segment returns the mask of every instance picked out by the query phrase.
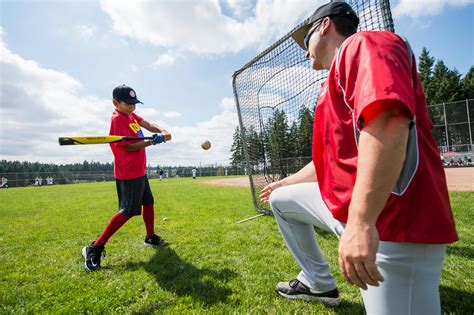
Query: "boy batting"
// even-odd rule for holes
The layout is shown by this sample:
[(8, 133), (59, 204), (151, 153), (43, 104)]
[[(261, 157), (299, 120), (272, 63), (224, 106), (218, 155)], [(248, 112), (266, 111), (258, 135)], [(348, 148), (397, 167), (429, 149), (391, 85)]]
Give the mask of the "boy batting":
[(105, 245), (111, 236), (118, 230), (133, 216), (142, 215), (146, 230), (145, 245), (156, 246), (165, 246), (169, 244), (154, 232), (154, 200), (146, 174), (146, 155), (145, 148), (164, 142), (171, 139), (171, 135), (163, 128), (154, 123), (150, 123), (135, 113), (136, 103), (143, 103), (138, 100), (135, 91), (126, 85), (120, 85), (113, 90), (113, 102), (115, 109), (112, 114), (110, 130), (109, 135), (144, 138), (141, 127), (153, 133), (155, 133), (149, 141), (138, 140), (118, 142), (109, 144), (114, 156), (114, 175), (116, 183), (119, 205), (118, 213), (114, 215), (101, 235), (94, 241), (84, 247), (82, 252), (86, 271), (95, 271), (101, 267), (101, 257)]

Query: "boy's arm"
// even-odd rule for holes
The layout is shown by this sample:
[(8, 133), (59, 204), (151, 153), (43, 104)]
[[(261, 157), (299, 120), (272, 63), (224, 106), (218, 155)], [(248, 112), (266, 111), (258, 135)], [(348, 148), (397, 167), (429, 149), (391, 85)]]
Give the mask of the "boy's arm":
[(141, 120), (139, 123), (140, 126), (151, 132), (156, 133), (162, 133), (166, 140), (167, 141), (171, 140), (171, 135), (167, 130), (160, 126), (154, 123), (151, 123), (145, 120)]
[(123, 145), (123, 149), (129, 152), (134, 151), (141, 150), (139, 149), (145, 148), (152, 145), (152, 142), (150, 141), (139, 141), (141, 142), (136, 142), (128, 144), (124, 146)]

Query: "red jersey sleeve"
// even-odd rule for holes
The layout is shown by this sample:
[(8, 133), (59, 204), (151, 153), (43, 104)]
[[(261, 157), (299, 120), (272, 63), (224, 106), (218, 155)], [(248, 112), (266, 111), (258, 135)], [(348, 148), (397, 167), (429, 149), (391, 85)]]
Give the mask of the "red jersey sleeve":
[(140, 123), (143, 119), (142, 117), (137, 114), (134, 113), (132, 114), (137, 122), (138, 123)]
[(402, 111), (410, 113), (412, 120), (415, 116), (415, 101), (411, 66), (405, 42), (398, 36), (390, 32), (360, 32), (347, 39), (337, 57), (336, 62), (336, 73), (338, 77), (338, 87), (344, 95), (345, 103), (354, 111), (355, 121), (360, 122), (365, 109), (372, 105), (379, 108), (371, 108), (372, 113), (376, 114), (384, 110), (384, 104), (403, 106)]

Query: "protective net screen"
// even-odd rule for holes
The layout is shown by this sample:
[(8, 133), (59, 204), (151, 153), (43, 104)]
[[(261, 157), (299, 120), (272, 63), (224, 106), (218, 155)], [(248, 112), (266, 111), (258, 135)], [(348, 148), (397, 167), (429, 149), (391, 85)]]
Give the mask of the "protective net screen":
[[(296, 28), (290, 32), (244, 66), (235, 72), (233, 78), (234, 93), (239, 117), (242, 147), (245, 158), (244, 164), (249, 175), (255, 208), (260, 212), (268, 213), (269, 208), (258, 200), (258, 196), (262, 188), (269, 183), (295, 173), (311, 160), (311, 151), (314, 108), (320, 91), (320, 87), (327, 75), (327, 71), (316, 71), (312, 69), (309, 61), (305, 59), (304, 52), (290, 36)], [(366, 0), (362, 1), (347, 1), (357, 13), (360, 19), (359, 30), (385, 30), (394, 31), (388, 0)], [(314, 12), (308, 12), (309, 16)]]

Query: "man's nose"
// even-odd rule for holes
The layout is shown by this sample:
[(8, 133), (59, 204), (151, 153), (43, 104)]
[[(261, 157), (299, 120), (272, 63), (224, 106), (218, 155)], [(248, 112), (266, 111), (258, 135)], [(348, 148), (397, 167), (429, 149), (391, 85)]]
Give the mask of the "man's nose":
[(305, 58), (309, 60), (310, 59), (310, 55), (309, 51), (306, 51), (305, 56)]

